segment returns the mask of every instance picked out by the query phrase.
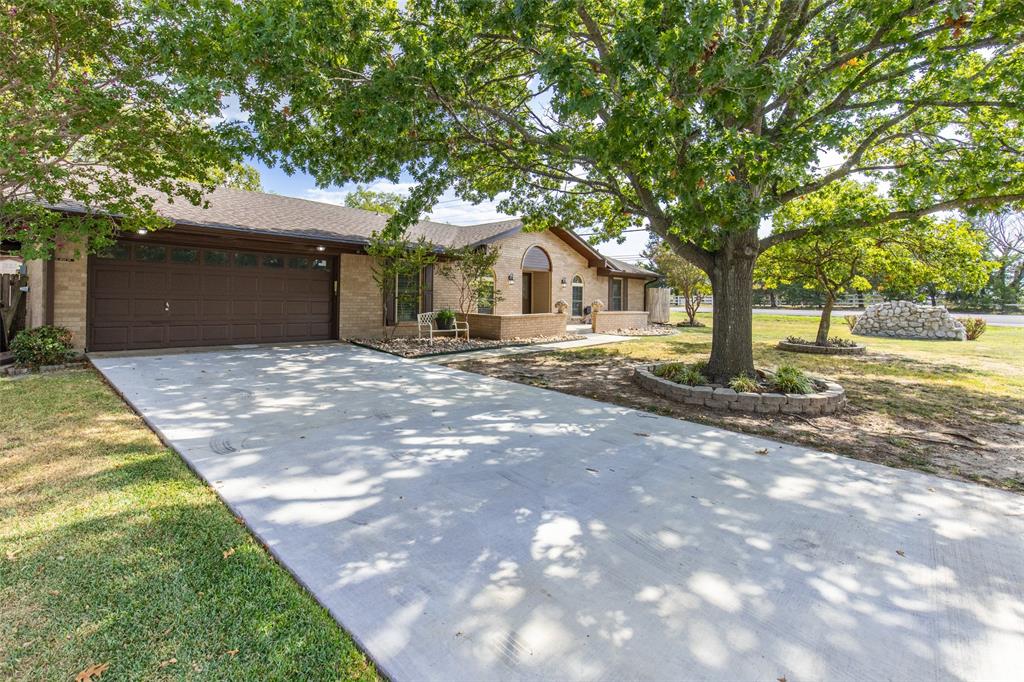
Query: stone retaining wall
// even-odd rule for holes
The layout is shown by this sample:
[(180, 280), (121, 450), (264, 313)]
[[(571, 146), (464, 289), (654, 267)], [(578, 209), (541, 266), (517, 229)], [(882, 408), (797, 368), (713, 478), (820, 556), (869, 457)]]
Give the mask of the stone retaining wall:
[(634, 381), (647, 390), (673, 401), (715, 409), (768, 414), (776, 413), (810, 415), (832, 414), (842, 409), (846, 402), (845, 390), (834, 382), (815, 380), (817, 384), (823, 385), (825, 389), (809, 394), (753, 393), (740, 392), (727, 388), (715, 388), (708, 386), (690, 386), (674, 382), (654, 375), (653, 370), (657, 365), (634, 367)]
[(597, 333), (604, 333), (622, 329), (647, 329), (649, 315), (647, 311), (602, 311), (592, 314), (592, 332)]
[(539, 313), (535, 314), (505, 315), (470, 314), (466, 315), (458, 314), (459, 318), (468, 322), (470, 337), (475, 338), (503, 340), (519, 338), (552, 337), (562, 336), (566, 334), (567, 315), (555, 313)]
[(908, 301), (891, 301), (870, 306), (857, 320), (852, 332), (857, 335), (917, 339), (946, 339), (966, 341), (966, 331), (963, 325), (949, 314), (945, 307), (921, 305)]

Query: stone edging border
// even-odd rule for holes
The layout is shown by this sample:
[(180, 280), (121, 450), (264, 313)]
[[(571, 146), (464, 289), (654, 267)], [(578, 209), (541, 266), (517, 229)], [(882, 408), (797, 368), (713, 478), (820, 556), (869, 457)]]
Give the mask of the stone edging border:
[(35, 373), (49, 373), (67, 369), (82, 369), (88, 366), (86, 360), (80, 360), (54, 365), (46, 365), (35, 368), (24, 367), (13, 365), (0, 368), (0, 378), (5, 376), (12, 377)]
[(815, 416), (834, 413), (842, 409), (846, 403), (845, 391), (839, 384), (819, 379), (814, 380), (825, 385), (825, 390), (809, 394), (758, 393), (738, 392), (728, 388), (713, 388), (709, 386), (690, 386), (673, 382), (654, 375), (652, 370), (659, 365), (642, 365), (634, 367), (633, 380), (643, 388), (670, 400), (696, 406), (702, 406), (714, 409), (767, 414), (783, 413)]
[(811, 344), (797, 344), (784, 341), (779, 341), (776, 348), (783, 351), (813, 354), (830, 355), (862, 355), (867, 351), (866, 346), (860, 345), (851, 347), (833, 346), (824, 347)]

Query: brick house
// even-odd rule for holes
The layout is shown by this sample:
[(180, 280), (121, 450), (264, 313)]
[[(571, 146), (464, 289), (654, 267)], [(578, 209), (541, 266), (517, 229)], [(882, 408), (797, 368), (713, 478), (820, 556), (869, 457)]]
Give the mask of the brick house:
[[(417, 312), (459, 307), (456, 286), (430, 269), (395, 285), (416, 293), (417, 307), (386, 301), (372, 279), (372, 260), (363, 250), (372, 232), (385, 226), (386, 215), (290, 197), (231, 189), (217, 189), (209, 195), (206, 209), (184, 202), (157, 201), (156, 209), (175, 224), (150, 234), (126, 234), (102, 253), (86, 255), (72, 244), (59, 244), (53, 260), (28, 262), (27, 326), (54, 324), (70, 328), (77, 349), (111, 350), (353, 338), (381, 336), (389, 325), (398, 334), (415, 334)], [(563, 334), (568, 315), (557, 314), (554, 303), (562, 299), (571, 305), (568, 319), (580, 318), (593, 301), (601, 300), (609, 312), (599, 317), (606, 328), (647, 326), (645, 285), (655, 279), (655, 273), (603, 256), (570, 231), (524, 232), (518, 219), (462, 227), (423, 220), (409, 229), (410, 238), (424, 237), (442, 249), (473, 245), (494, 245), (501, 254), (492, 276), (499, 301), (483, 301), (469, 319), (472, 335), (493, 338)], [(55, 208), (73, 214), (85, 207), (67, 204)]]

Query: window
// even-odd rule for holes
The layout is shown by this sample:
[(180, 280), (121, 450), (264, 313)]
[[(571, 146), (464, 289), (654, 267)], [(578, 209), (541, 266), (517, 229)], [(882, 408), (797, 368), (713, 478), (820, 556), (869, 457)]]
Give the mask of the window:
[(221, 266), (229, 264), (229, 254), (224, 251), (215, 251), (209, 250), (204, 252), (204, 264), (208, 265)]
[(575, 317), (583, 317), (583, 279), (578, 275), (574, 275), (572, 282), (572, 292), (571, 315)]
[(97, 253), (97, 257), (102, 259), (127, 260), (130, 258), (130, 250), (128, 246), (122, 243), (116, 243), (104, 248)]
[(288, 267), (292, 269), (309, 269), (309, 259), (305, 257), (292, 257), (288, 259)]
[(610, 281), (610, 293), (609, 310), (614, 311), (619, 311), (623, 310), (623, 280), (620, 278), (612, 278)]
[(396, 318), (398, 322), (406, 322), (415, 321), (419, 310), (420, 278), (419, 272), (410, 274), (401, 274), (397, 276), (396, 297)]
[(258, 258), (256, 254), (246, 253), (235, 253), (234, 260), (235, 265), (239, 267), (256, 267), (258, 264)]
[(495, 276), (493, 272), (489, 276), (483, 277), (480, 282), (478, 293), (477, 311), (481, 314), (494, 314), (495, 298)]
[(138, 245), (135, 249), (135, 254), (136, 260), (147, 262), (162, 262), (166, 260), (166, 248), (162, 246), (150, 245)]
[(197, 263), (199, 259), (199, 253), (197, 249), (179, 248), (172, 248), (171, 253), (170, 260), (175, 263), (186, 264), (190, 264)]
[(283, 256), (271, 255), (273, 256), (264, 256), (262, 260), (262, 266), (270, 268), (283, 268), (285, 265), (285, 260)]

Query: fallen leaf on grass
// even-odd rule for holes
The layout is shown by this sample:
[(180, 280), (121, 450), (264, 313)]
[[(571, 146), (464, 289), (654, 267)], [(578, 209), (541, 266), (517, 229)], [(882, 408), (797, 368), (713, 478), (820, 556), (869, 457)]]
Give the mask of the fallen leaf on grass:
[(93, 664), (87, 667), (76, 675), (75, 680), (77, 682), (90, 682), (95, 679), (99, 679), (109, 667), (109, 663), (103, 663), (101, 664)]
[(159, 668), (164, 668), (168, 666), (176, 664), (178, 662), (176, 658), (173, 657), (165, 661), (163, 661), (159, 664)]
[(233, 657), (237, 655), (240, 651), (237, 649), (234, 649), (224, 652), (228, 655)]
[(233, 547), (226, 550), (223, 553), (223, 559), (227, 559), (228, 558), (234, 554), (236, 550)]

